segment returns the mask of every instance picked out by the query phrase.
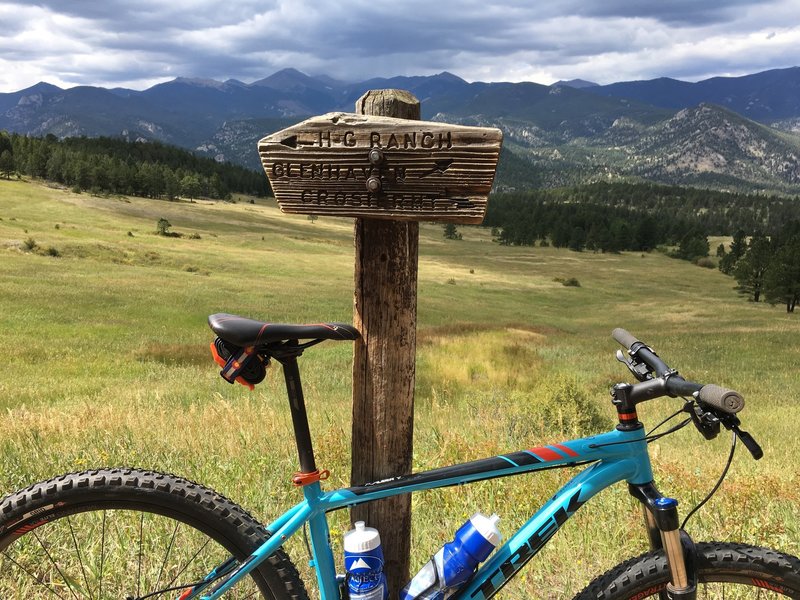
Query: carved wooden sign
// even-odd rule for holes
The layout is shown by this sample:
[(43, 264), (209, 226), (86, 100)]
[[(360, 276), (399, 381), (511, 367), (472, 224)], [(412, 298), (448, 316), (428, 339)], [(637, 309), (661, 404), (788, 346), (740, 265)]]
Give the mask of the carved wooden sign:
[(261, 160), (281, 210), (290, 213), (421, 221), (441, 221), (459, 223), (480, 223), (484, 217), (488, 196), (493, 182), (502, 142), (502, 132), (498, 129), (343, 113), (329, 113), (305, 121), (261, 139), (258, 145)]

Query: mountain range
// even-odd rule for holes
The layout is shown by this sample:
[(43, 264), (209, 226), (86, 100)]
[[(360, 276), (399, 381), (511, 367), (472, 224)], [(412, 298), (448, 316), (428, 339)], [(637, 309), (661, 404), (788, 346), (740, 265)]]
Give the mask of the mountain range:
[(31, 135), (122, 137), (135, 140), (158, 140), (258, 169), (257, 139), (309, 116), (335, 110), (352, 111), (357, 98), (369, 89), (396, 88), (409, 90), (421, 100), (424, 119), (501, 127), (506, 136), (504, 158), (512, 165), (497, 177), (500, 187), (555, 186), (598, 180), (639, 179), (740, 190), (800, 193), (800, 66), (739, 77), (718, 77), (694, 83), (667, 78), (599, 85), (584, 80), (561, 81), (549, 87), (534, 83), (468, 82), (448, 72), (430, 76), (379, 78), (355, 83), (343, 82), (324, 76), (313, 77), (289, 68), (252, 83), (179, 78), (142, 91), (82, 86), (65, 90), (43, 82), (17, 92), (0, 94), (0, 129)]

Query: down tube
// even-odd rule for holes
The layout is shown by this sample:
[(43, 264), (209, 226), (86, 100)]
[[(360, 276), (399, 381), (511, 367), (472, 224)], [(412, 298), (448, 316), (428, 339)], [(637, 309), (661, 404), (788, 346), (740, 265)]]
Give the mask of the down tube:
[(632, 477), (637, 471), (637, 463), (633, 458), (595, 463), (577, 475), (563, 486), (553, 498), (549, 501), (481, 567), (465, 589), (453, 596), (453, 600), (481, 600), (490, 598), (496, 593), (530, 560), (577, 510), (598, 492), (618, 482)]

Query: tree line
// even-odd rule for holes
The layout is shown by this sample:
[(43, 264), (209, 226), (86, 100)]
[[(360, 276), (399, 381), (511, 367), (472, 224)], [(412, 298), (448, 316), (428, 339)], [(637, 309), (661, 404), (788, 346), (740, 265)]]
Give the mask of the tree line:
[(265, 197), (271, 193), (265, 173), (207, 158), (198, 157), (187, 151), (158, 142), (133, 142), (112, 138), (89, 138), (83, 137), (59, 139), (50, 134), (43, 138), (31, 137), (0, 131), (0, 176), (9, 178), (15, 173), (41, 178), (68, 186), (76, 190), (140, 196), (144, 197), (174, 199), (179, 197), (229, 199), (234, 192)]
[(629, 251), (648, 251), (660, 246), (672, 246), (671, 256), (714, 267), (709, 255), (708, 235), (734, 236), (729, 251), (721, 243), (716, 251), (720, 270), (736, 279), (738, 291), (754, 302), (764, 301), (785, 305), (788, 312), (793, 312), (800, 298), (800, 198), (721, 192), (650, 184), (602, 183), (571, 188), (494, 194), (490, 200), (484, 225), (492, 227), (497, 241), (502, 244), (517, 245), (546, 244), (578, 251), (589, 250), (608, 252)]
[(702, 240), (711, 235), (732, 235), (736, 230), (761, 231), (768, 235), (779, 232), (784, 223), (800, 217), (800, 198), (736, 193), (642, 183), (598, 183), (568, 188), (534, 190), (492, 194), (484, 224), (497, 229), (500, 243), (515, 245), (528, 245), (544, 241), (560, 247), (607, 251), (648, 250), (660, 245), (677, 245), (682, 259), (701, 251)]
[(794, 220), (786, 223), (778, 233), (768, 236), (759, 230), (748, 237), (744, 230), (738, 230), (734, 235), (729, 251), (725, 251), (724, 247), (720, 247), (717, 252), (720, 257), (719, 268), (722, 272), (733, 276), (737, 282), (738, 291), (747, 296), (749, 300), (756, 302), (763, 300), (773, 304), (784, 304), (787, 312), (793, 313), (800, 297), (800, 221)]
[(645, 203), (625, 202), (623, 197), (615, 198), (601, 187), (602, 194), (594, 195), (591, 191), (580, 187), (560, 190), (534, 190), (522, 192), (494, 194), (490, 200), (484, 224), (495, 229), (497, 239), (501, 244), (520, 245), (549, 244), (578, 251), (587, 249), (608, 252), (617, 252), (625, 250), (648, 251), (660, 245), (676, 245), (684, 239), (704, 237), (705, 231), (697, 219), (691, 219), (671, 213), (669, 218), (662, 218), (659, 210), (649, 206)]

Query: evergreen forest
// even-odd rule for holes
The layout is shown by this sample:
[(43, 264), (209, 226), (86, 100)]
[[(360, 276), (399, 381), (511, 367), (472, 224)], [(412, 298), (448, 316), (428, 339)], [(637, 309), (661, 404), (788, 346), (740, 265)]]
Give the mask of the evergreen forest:
[[(736, 193), (645, 183), (614, 182), (553, 189), (539, 189), (493, 193), (483, 225), (492, 228), (495, 240), (504, 245), (542, 245), (600, 252), (647, 251), (666, 246), (672, 256), (719, 269), (737, 280), (737, 289), (750, 300), (784, 304), (791, 313), (800, 299), (800, 197)], [(194, 155), (187, 151), (157, 142), (132, 142), (120, 139), (83, 137), (59, 139), (52, 135), (40, 138), (0, 132), (0, 177), (31, 176), (64, 185), (76, 191), (140, 196), (157, 199), (197, 198), (230, 199), (233, 193), (266, 196), (272, 193), (264, 173)], [(710, 251), (708, 236), (733, 236), (729, 250), (721, 243), (716, 249), (716, 262), (708, 258)], [(453, 224), (444, 236), (455, 241), (462, 238)]]
[(41, 138), (12, 134), (0, 131), (0, 177), (10, 177), (15, 173), (36, 177), (67, 186), (76, 191), (131, 195), (172, 200), (179, 197), (194, 198), (230, 199), (232, 192), (265, 197), (271, 193), (265, 174), (239, 166), (199, 157), (185, 150), (157, 142), (133, 142), (106, 137), (96, 138), (83, 137), (59, 139), (51, 134)]

